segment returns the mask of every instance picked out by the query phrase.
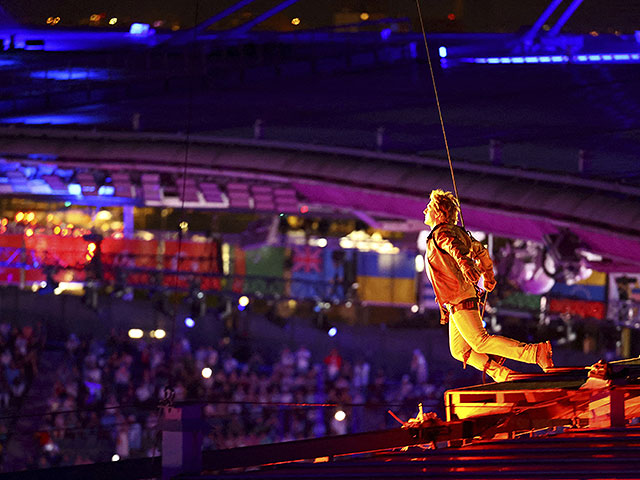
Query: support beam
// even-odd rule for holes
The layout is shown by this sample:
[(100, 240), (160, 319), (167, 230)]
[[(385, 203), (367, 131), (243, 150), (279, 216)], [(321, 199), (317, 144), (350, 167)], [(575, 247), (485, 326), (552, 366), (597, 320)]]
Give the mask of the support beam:
[(236, 35), (241, 35), (246, 33), (250, 30), (255, 26), (270, 18), (281, 11), (298, 2), (300, 0), (286, 0), (273, 8), (265, 12), (254, 19), (232, 30), (230, 33)]
[(256, 0), (241, 0), (223, 11), (216, 14), (192, 28), (177, 33), (169, 39), (166, 43), (172, 45), (180, 45), (185, 44), (193, 40), (194, 37), (204, 32), (209, 27), (215, 23), (225, 18), (253, 2)]
[(522, 41), (526, 48), (530, 47), (533, 43), (533, 41), (536, 36), (541, 28), (548, 19), (560, 5), (564, 0), (552, 0), (551, 2), (542, 14), (534, 24), (525, 34), (522, 38)]
[[(422, 444), (428, 444), (473, 438), (485, 425), (478, 428), (480, 422), (468, 421), (455, 421), (423, 427), (406, 429), (400, 428), (355, 434), (325, 437), (303, 440), (203, 452), (203, 470), (216, 470), (265, 465), (283, 462), (330, 457), (341, 455), (369, 452)], [(497, 416), (487, 420), (481, 419), (491, 425), (498, 421)]]
[(561, 29), (569, 19), (575, 11), (581, 4), (583, 0), (573, 0), (569, 7), (565, 10), (557, 21), (553, 26), (547, 34), (552, 37), (558, 34)]

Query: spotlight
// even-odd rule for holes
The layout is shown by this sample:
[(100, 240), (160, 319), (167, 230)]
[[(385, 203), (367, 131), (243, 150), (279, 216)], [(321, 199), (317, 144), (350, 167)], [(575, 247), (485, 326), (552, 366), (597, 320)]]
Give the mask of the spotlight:
[(189, 328), (193, 328), (195, 325), (195, 321), (190, 317), (186, 317), (184, 321), (185, 325)]
[(128, 336), (133, 339), (137, 339), (142, 338), (143, 334), (143, 331), (140, 329), (130, 329), (128, 332)]
[(246, 296), (241, 296), (238, 300), (238, 304), (243, 307), (244, 307), (248, 306), (249, 302), (249, 298)]
[(346, 413), (342, 410), (338, 410), (335, 414), (334, 416), (335, 420), (339, 421), (340, 422), (344, 421), (346, 417)]
[(211, 377), (212, 375), (212, 369), (208, 367), (206, 367), (201, 370), (202, 377), (207, 379)]
[(337, 328), (336, 327), (332, 327), (330, 328), (329, 328), (328, 332), (327, 332), (330, 337), (334, 337), (338, 332)]
[(165, 337), (166, 335), (166, 334), (165, 330), (161, 329), (158, 329), (152, 332), (154, 334), (153, 336), (157, 339), (161, 339)]
[(120, 456), (118, 454), (114, 454), (112, 457), (112, 461), (115, 462), (120, 460)]

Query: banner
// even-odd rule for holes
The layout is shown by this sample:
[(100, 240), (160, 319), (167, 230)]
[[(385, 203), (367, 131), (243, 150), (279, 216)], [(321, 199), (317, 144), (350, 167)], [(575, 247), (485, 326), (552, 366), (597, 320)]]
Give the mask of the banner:
[(607, 274), (594, 271), (589, 278), (570, 285), (562, 283), (556, 282), (548, 294), (558, 297), (565, 297), (591, 301), (605, 302), (607, 298)]
[(0, 283), (5, 284), (19, 284), (20, 280), (20, 268), (15, 268), (8, 265), (22, 263), (22, 255), (19, 249), (23, 248), (23, 236), (15, 234), (5, 234), (0, 236)]
[(34, 269), (25, 270), (25, 282), (30, 283), (45, 280), (46, 276), (41, 269), (43, 265), (55, 266), (53, 278), (58, 281), (74, 281), (81, 282), (85, 280), (86, 276), (84, 268), (87, 263), (86, 256), (88, 243), (80, 237), (45, 235), (36, 235), (29, 237), (25, 236), (24, 241), (26, 252), (26, 263)]
[[(247, 278), (245, 279), (243, 291), (248, 294), (277, 295), (282, 295), (284, 291), (284, 247), (274, 247), (267, 246), (256, 249), (245, 250), (245, 270)], [(250, 278), (252, 277), (264, 277), (262, 278)]]
[(361, 301), (370, 303), (399, 304), (416, 304), (416, 286), (415, 253), (403, 252), (395, 254), (380, 254), (376, 252), (357, 252), (357, 272), (358, 294)]
[(323, 300), (331, 300), (340, 301), (344, 300), (349, 287), (355, 280), (352, 273), (353, 269), (353, 250), (334, 249), (306, 246), (297, 246), (290, 249), (290, 276), (291, 280), (289, 290), (290, 295), (295, 298), (317, 298)]
[(513, 291), (505, 294), (503, 298), (494, 301), (495, 295), (489, 294), (489, 303), (496, 302), (496, 306), (499, 308), (510, 309), (520, 311), (533, 312), (540, 313), (542, 295), (531, 294), (518, 291)]
[[(218, 258), (219, 242), (213, 241), (204, 243), (190, 242), (182, 242), (181, 246), (178, 241), (166, 241), (164, 246), (163, 267), (167, 270), (174, 272), (179, 271), (206, 274), (219, 274), (220, 270)], [(221, 281), (219, 277), (198, 277), (182, 273), (178, 275), (166, 275), (163, 282), (165, 286), (183, 288), (197, 288), (203, 290), (221, 290)]]
[[(157, 255), (159, 242), (155, 240), (148, 241), (135, 239), (121, 239), (105, 238), (101, 243), (102, 261), (105, 266), (105, 280), (134, 286), (139, 285), (148, 285), (152, 283), (152, 271), (157, 270)], [(142, 269), (149, 270), (150, 272), (125, 272), (131, 269)]]
[(585, 318), (593, 318), (601, 320), (606, 317), (606, 309), (605, 304), (601, 302), (555, 298), (550, 298), (548, 305), (548, 313), (568, 314)]
[(300, 299), (309, 298), (316, 298), (325, 299), (325, 286), (323, 285), (324, 275), (324, 254), (323, 249), (319, 247), (303, 246), (296, 246), (291, 248), (291, 276), (290, 293), (292, 297)]

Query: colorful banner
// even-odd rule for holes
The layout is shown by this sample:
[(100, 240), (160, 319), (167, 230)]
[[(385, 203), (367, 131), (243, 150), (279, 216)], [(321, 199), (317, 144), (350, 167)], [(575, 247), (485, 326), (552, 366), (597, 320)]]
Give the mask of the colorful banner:
[(357, 272), (358, 294), (361, 301), (369, 303), (388, 304), (416, 304), (416, 286), (415, 253), (403, 252), (395, 254), (380, 254), (376, 252), (357, 252)]
[(607, 274), (594, 271), (589, 278), (570, 285), (562, 283), (556, 282), (548, 294), (558, 297), (565, 297), (591, 301), (605, 302), (607, 298), (607, 291), (606, 287), (607, 281)]

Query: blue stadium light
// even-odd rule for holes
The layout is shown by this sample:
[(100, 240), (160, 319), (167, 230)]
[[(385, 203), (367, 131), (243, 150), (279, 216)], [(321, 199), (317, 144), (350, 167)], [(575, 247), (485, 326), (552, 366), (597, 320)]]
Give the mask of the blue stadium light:
[(82, 194), (82, 189), (81, 185), (74, 183), (70, 183), (68, 186), (68, 190), (69, 194), (74, 195), (78, 195), (78, 196)]
[(113, 196), (115, 192), (115, 188), (113, 186), (103, 185), (104, 186), (100, 186), (98, 190), (98, 194), (102, 196)]
[(94, 124), (101, 121), (106, 118), (103, 114), (77, 113), (72, 114), (61, 114), (39, 115), (32, 115), (8, 117), (0, 118), (0, 123), (7, 124), (22, 123), (28, 125), (40, 125), (44, 124), (59, 125), (84, 124)]
[(640, 60), (640, 54), (633, 53), (635, 54), (631, 54), (630, 56), (632, 60)]
[(589, 58), (585, 55), (578, 55), (576, 58), (576, 60), (582, 62), (586, 62), (588, 59)]
[(143, 23), (133, 23), (130, 28), (129, 34), (139, 36), (147, 36), (155, 33), (153, 29), (151, 29), (149, 24)]
[(528, 63), (538, 63), (539, 61), (538, 57), (532, 56), (529, 56), (525, 57), (525, 62)]
[(381, 29), (380, 35), (382, 40), (386, 41), (387, 40), (390, 38), (392, 32), (390, 28), (386, 28), (382, 30)]
[(487, 63), (487, 59), (485, 58), (478, 58), (474, 59), (475, 63), (480, 63), (482, 64)]
[(542, 56), (538, 58), (541, 63), (549, 63), (551, 62), (551, 58), (548, 56)]
[(589, 61), (598, 62), (596, 61), (601, 61), (602, 59), (600, 55), (589, 55), (588, 57)]
[(487, 61), (487, 63), (492, 64), (498, 64), (500, 62), (499, 58), (488, 58)]
[(331, 327), (327, 332), (330, 337), (334, 337), (337, 333), (337, 328), (335, 327)]
[(193, 328), (195, 325), (195, 321), (190, 317), (186, 317), (184, 321), (185, 325), (189, 328)]
[(507, 64), (511, 63), (511, 58), (509, 57), (500, 57), (499, 59), (500, 63), (505, 64)]
[(613, 56), (614, 60), (622, 61), (626, 60), (630, 60), (630, 58), (631, 58), (629, 54), (614, 54)]
[(520, 64), (524, 63), (524, 58), (522, 57), (512, 57), (512, 63), (516, 63)]
[(239, 304), (237, 307), (239, 311), (244, 311), (246, 308), (247, 307)]
[(439, 50), (439, 54), (440, 58), (446, 58), (447, 56), (447, 48), (444, 46), (440, 46), (438, 52)]
[(564, 61), (564, 57), (562, 56), (552, 56), (551, 59), (551, 61), (555, 63), (559, 63)]
[(40, 70), (29, 73), (31, 78), (55, 80), (61, 81), (74, 80), (106, 80), (110, 78), (109, 70), (105, 69), (77, 69), (75, 70), (63, 69), (57, 70)]
[(409, 45), (409, 50), (410, 58), (417, 58), (417, 46), (415, 42), (411, 42)]

